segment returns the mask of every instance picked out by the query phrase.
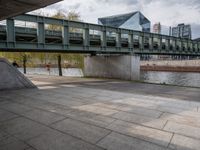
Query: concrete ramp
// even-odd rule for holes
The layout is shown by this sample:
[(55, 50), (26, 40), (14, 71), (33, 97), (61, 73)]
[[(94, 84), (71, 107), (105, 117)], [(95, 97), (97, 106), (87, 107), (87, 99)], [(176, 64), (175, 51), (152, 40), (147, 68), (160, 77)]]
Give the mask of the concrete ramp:
[(9, 62), (5, 59), (4, 58), (0, 58), (0, 90), (16, 89), (29, 88), (36, 88), (36, 86), (26, 77), (16, 68)]

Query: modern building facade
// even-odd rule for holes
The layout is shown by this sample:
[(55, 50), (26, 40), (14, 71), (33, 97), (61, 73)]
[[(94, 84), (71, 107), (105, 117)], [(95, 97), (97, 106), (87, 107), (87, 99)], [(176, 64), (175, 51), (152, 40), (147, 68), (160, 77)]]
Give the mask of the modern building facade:
[(170, 32), (171, 31), (171, 27), (163, 25), (159, 22), (160, 23), (156, 23), (153, 25), (153, 29), (152, 32), (158, 34), (167, 35), (171, 35)]
[(153, 33), (161, 34), (161, 26), (160, 22), (158, 23), (157, 23), (153, 25)]
[(191, 39), (192, 37), (191, 25), (180, 24), (179, 23), (177, 27), (173, 27), (172, 30), (172, 36), (177, 37), (186, 38), (187, 39)]
[(123, 28), (132, 30), (136, 30), (146, 32), (150, 32), (151, 27), (151, 23), (141, 12), (137, 11), (138, 12), (134, 12), (126, 14), (117, 15), (108, 17), (100, 18), (98, 20), (98, 24), (103, 25), (119, 28)]

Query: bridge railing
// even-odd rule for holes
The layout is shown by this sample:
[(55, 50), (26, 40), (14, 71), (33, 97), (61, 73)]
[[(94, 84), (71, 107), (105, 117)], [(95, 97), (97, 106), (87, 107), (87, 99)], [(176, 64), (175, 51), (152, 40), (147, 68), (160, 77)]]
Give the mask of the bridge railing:
[[(200, 42), (195, 41), (187, 39), (178, 38), (170, 36), (156, 34), (124, 29), (105, 26), (80, 22), (66, 20), (47, 17), (31, 15), (24, 14), (10, 19), (7, 19), (6, 24), (6, 42), (0, 42), (0, 50), (9, 50), (14, 51), (17, 49), (23, 51), (53, 51), (70, 52), (93, 53), (125, 53), (148, 54), (158, 54), (167, 55), (171, 54), (176, 55), (200, 55)], [(35, 23), (37, 32), (36, 37), (35, 43), (21, 42), (16, 41), (16, 35), (19, 32), (24, 33), (26, 32), (21, 30), (15, 27), (15, 21), (25, 21)], [(52, 44), (46, 42), (46, 35), (50, 36), (50, 31), (45, 28), (45, 25), (51, 25), (60, 26), (62, 30), (57, 32), (52, 32), (52, 36), (60, 36), (61, 33), (61, 43)], [(82, 42), (76, 45), (71, 44), (70, 40), (71, 34), (71, 28), (81, 29)], [(95, 38), (100, 41), (97, 45), (91, 43)], [(91, 31), (97, 31), (98, 34), (91, 36)], [(109, 41), (115, 43), (109, 45)], [(114, 35), (114, 38), (110, 37), (111, 34)], [(75, 39), (79, 36), (74, 36)], [(35, 31), (32, 29), (33, 33)]]

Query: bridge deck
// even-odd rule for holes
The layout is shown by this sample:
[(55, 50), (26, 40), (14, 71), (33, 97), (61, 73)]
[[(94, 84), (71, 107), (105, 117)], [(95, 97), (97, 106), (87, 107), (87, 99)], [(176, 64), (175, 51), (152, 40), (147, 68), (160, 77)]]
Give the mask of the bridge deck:
[[(115, 53), (120, 54), (124, 53), (129, 54), (147, 54), (170, 55), (200, 55), (200, 42), (179, 38), (163, 35), (130, 30), (110, 27), (93, 24), (65, 20), (31, 15), (21, 15), (7, 20), (6, 26), (0, 25), (0, 51), (11, 51), (52, 52), (67, 52), (90, 53)], [(34, 24), (34, 25), (23, 27), (16, 26), (16, 21), (28, 22)]]

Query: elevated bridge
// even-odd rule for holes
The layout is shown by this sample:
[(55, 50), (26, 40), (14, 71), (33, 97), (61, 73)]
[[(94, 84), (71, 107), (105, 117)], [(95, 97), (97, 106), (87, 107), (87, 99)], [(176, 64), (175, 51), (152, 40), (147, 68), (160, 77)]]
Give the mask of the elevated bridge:
[[(140, 55), (144, 54), (153, 55), (177, 55), (196, 56), (200, 56), (200, 42), (169, 36), (157, 34), (143, 32), (130, 30), (99, 25), (52, 18), (25, 14), (7, 19), (5, 24), (0, 26), (0, 51), (11, 52), (48, 52), (71, 53), (75, 53), (92, 54), (84, 58), (84, 75), (86, 76), (124, 79), (129, 80), (139, 80), (140, 72)], [(110, 54), (108, 55), (98, 55), (100, 54)]]
[[(6, 24), (0, 26), (0, 51), (25, 52), (52, 52), (75, 53), (102, 54), (129, 54), (170, 55), (177, 55), (200, 56), (200, 42), (196, 41), (169, 36), (151, 33), (130, 30), (99, 25), (72, 21), (47, 17), (24, 14), (24, 15), (17, 16), (6, 20)], [(21, 26), (17, 26), (17, 22), (20, 22), (28, 25), (23, 27)]]

